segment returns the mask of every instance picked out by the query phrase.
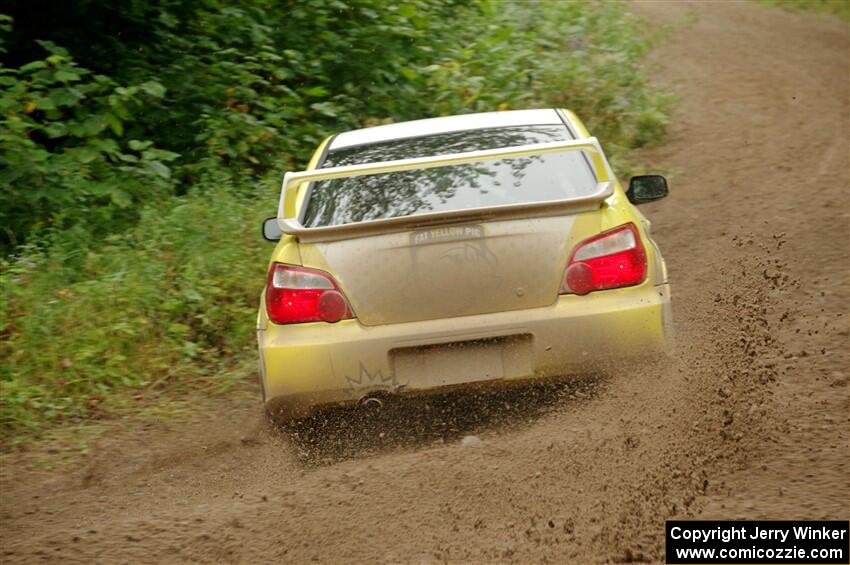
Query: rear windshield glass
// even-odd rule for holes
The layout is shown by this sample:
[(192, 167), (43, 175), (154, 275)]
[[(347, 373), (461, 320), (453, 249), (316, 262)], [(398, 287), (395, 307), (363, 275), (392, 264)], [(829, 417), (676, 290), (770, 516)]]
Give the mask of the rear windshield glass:
[[(307, 227), (330, 226), (433, 212), (452, 211), (501, 205), (558, 200), (589, 195), (595, 191), (596, 181), (587, 160), (580, 151), (512, 158), (475, 163), (314, 182), (307, 202), (303, 224)], [(562, 125), (546, 126), (524, 126), (461, 131), (375, 143), (330, 150), (322, 168), (499, 148), (529, 144), (573, 140), (568, 129)]]

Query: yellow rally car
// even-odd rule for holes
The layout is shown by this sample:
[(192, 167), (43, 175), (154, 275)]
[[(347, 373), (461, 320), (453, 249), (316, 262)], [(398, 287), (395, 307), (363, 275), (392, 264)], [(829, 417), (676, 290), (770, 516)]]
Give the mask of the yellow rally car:
[(285, 173), (278, 215), (264, 222), (264, 237), (278, 242), (272, 256), (257, 322), (262, 390), (267, 411), (278, 421), (306, 416), (317, 406), (363, 402), (385, 395), (444, 390), (448, 387), (587, 373), (626, 358), (662, 353), (670, 336), (670, 295), (665, 264), (649, 233), (649, 222), (632, 206), (667, 195), (666, 179), (655, 174), (632, 178), (627, 193), (619, 185), (598, 143), (571, 111), (546, 109), (471, 114), (391, 124), (346, 132), (329, 138), (318, 149), (307, 171)]

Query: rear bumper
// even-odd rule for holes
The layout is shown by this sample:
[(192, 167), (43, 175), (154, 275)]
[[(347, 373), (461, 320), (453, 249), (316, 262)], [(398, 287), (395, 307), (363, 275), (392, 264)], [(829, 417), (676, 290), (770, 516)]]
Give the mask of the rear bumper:
[[(592, 293), (586, 296), (564, 295), (548, 307), (453, 318), (367, 327), (354, 320), (344, 320), (335, 324), (315, 323), (281, 326), (271, 324), (258, 332), (261, 378), (267, 409), (283, 418), (305, 416), (317, 405), (355, 402), (366, 395), (378, 391), (413, 393), (439, 390), (451, 386), (586, 373), (614, 367), (625, 358), (650, 356), (664, 351), (671, 337), (670, 292), (668, 285), (654, 286), (648, 281), (637, 287)], [(448, 365), (469, 364), (446, 381), (432, 369), (445, 363), (417, 366), (418, 360), (429, 354), (426, 346), (473, 342), (464, 353), (453, 353)], [(491, 345), (501, 352), (494, 357)]]

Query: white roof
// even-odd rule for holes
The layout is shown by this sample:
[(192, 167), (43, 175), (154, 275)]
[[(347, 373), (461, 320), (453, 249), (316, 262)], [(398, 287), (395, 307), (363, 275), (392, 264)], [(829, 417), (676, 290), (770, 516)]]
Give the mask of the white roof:
[(349, 131), (339, 134), (332, 140), (330, 149), (335, 149), (389, 140), (430, 135), (455, 131), (526, 125), (562, 125), (562, 121), (554, 109), (533, 109), (496, 112), (477, 113), (425, 119), (396, 123)]

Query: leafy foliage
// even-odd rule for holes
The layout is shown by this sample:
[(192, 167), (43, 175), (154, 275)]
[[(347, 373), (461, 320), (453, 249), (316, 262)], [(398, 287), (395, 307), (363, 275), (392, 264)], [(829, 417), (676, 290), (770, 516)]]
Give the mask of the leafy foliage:
[(638, 63), (653, 41), (619, 3), (466, 1), (462, 0), (338, 0), (258, 1), (127, 0), (82, 2), (65, 20), (54, 15), (47, 0), (32, 0), (10, 19), (0, 17), (0, 109), (0, 211), (2, 258), (0, 309), (0, 418), (7, 431), (34, 430), (67, 418), (97, 416), (109, 395), (124, 388), (159, 387), (216, 374), (252, 352), (253, 323), (268, 251), (259, 239), (258, 222), (273, 211), (281, 172), (303, 166), (318, 142), (335, 131), (429, 116), (527, 107), (562, 106), (578, 112), (621, 165), (630, 149), (657, 140), (665, 125), (667, 97), (648, 88)]
[(84, 222), (89, 235), (96, 235), (105, 230), (120, 230), (137, 217), (132, 205), (171, 194), (171, 172), (166, 163), (179, 156), (175, 153), (156, 149), (151, 141), (132, 138), (132, 110), (149, 100), (163, 97), (166, 89), (157, 81), (149, 81), (136, 86), (122, 87), (106, 76), (96, 75), (76, 65), (65, 50), (45, 41), (40, 43), (50, 55), (45, 59), (31, 62), (18, 69), (0, 68), (0, 83), (5, 88), (0, 100), (0, 182), (5, 187), (0, 196), (0, 220), (12, 244), (43, 228), (66, 229), (78, 227)]

